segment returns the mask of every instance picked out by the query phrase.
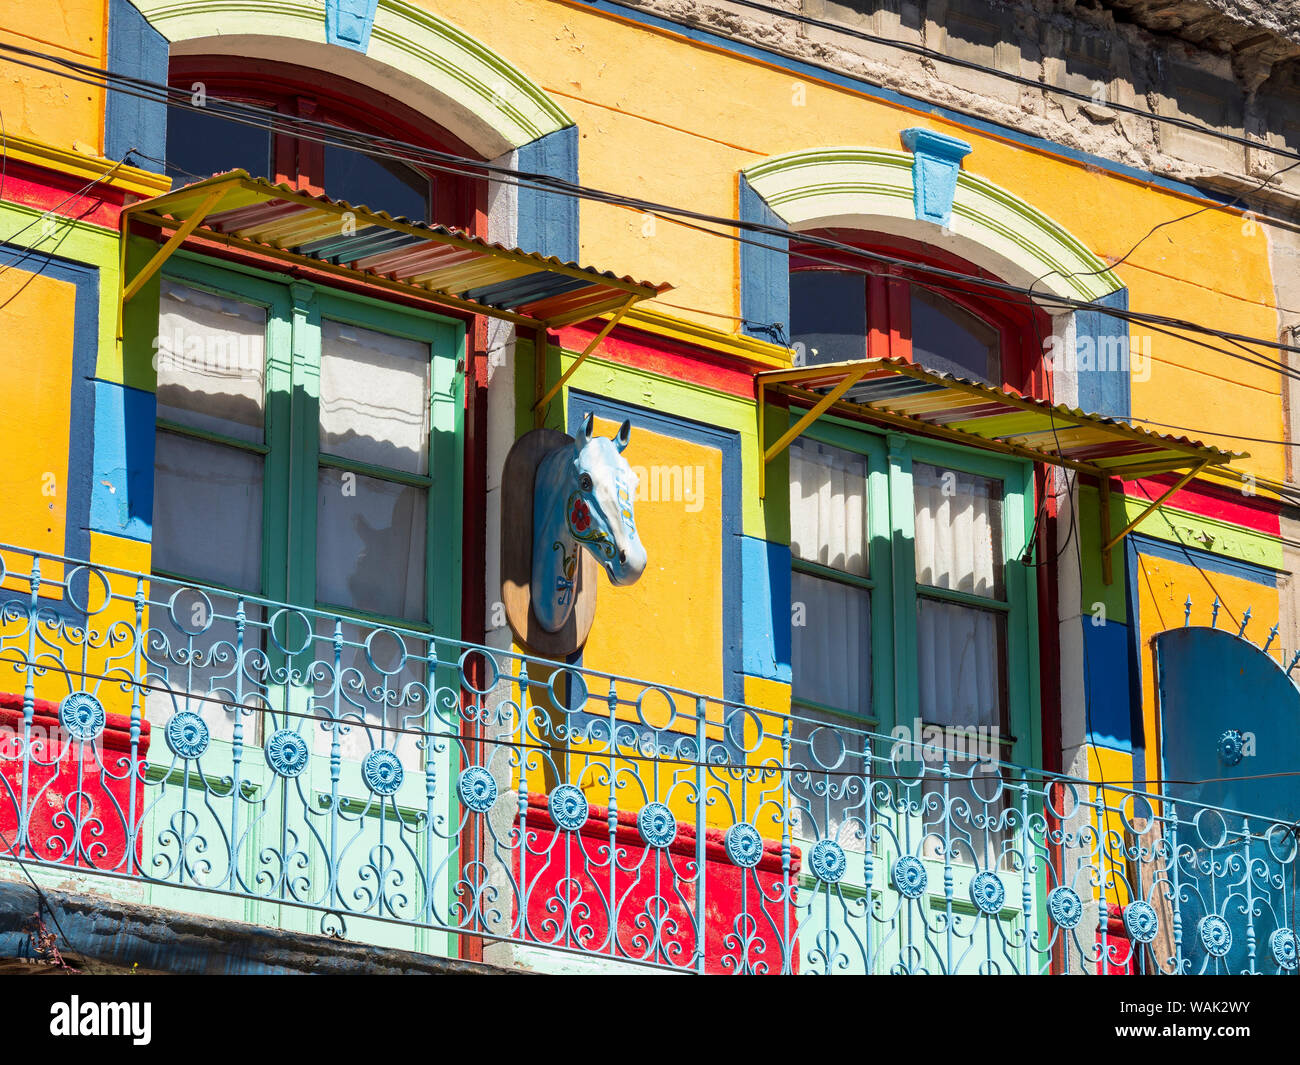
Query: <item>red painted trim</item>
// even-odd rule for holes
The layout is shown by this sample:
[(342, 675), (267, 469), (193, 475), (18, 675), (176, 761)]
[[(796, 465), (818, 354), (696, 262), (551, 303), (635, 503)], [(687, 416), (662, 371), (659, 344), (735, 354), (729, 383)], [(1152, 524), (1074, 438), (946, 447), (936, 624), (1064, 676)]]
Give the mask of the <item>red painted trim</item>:
[[(618, 326), (600, 345), (597, 353), (601, 359), (684, 381), (724, 393), (753, 400), (755, 371), (773, 369), (770, 365), (696, 348), (629, 327)], [(568, 350), (582, 351), (599, 330), (601, 324), (589, 322), (565, 327), (558, 331), (559, 343)]]
[[(1280, 535), (1280, 502), (1259, 496), (1244, 496), (1239, 490), (1201, 483), (1193, 483), (1174, 493), (1164, 504), (1200, 516), (1225, 522), (1274, 536)], [(1143, 488), (1152, 499), (1158, 498), (1180, 477), (1179, 473), (1124, 482), (1124, 493), (1139, 500), (1143, 499)]]

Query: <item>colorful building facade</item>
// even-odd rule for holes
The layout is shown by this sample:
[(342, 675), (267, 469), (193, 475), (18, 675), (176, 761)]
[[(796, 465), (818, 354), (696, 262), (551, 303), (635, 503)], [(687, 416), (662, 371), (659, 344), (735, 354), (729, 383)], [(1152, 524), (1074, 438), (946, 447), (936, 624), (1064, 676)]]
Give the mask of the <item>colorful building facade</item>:
[[(979, 3), (678, 12), (655, 2), (64, 0), (5, 12), (0, 241), (7, 446), (3, 652), (12, 665), (0, 816), (9, 854), (66, 888), (245, 923), (541, 970), (650, 966), (703, 971), (1294, 971), (1291, 867), (1300, 794), (1284, 777), (1298, 750), (1291, 383), (1299, 309), (1294, 35), (1272, 28), (1191, 50), (1177, 33), (1066, 5), (993, 37)], [(505, 470), (513, 447), (538, 428), (585, 440), (627, 432), (625, 509), (649, 560), (636, 582), (618, 588), (591, 566), (572, 589), (590, 632), (547, 650), (510, 622), (512, 544), (536, 523)], [(1231, 850), (1253, 871), (1231, 883), (1208, 866)], [(607, 519), (588, 475), (583, 504)]]

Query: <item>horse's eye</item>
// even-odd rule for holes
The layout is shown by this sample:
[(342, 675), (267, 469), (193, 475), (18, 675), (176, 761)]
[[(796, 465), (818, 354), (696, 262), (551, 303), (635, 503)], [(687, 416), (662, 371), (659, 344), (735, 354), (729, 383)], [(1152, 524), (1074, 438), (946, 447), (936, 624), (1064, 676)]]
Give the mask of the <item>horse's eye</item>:
[(593, 484), (591, 477), (585, 473), (580, 476), (579, 484), (582, 492), (589, 492), (592, 490)]

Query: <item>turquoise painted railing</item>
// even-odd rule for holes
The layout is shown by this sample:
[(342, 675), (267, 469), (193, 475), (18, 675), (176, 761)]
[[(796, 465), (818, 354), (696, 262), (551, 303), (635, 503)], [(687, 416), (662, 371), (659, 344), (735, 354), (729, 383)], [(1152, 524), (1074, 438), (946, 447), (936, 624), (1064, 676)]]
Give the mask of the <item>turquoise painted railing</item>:
[(907, 738), (876, 734), (827, 717), (782, 714), (396, 627), (3, 547), (0, 603), (0, 716), (0, 871), (73, 868), (106, 893), (131, 880), (132, 898), (433, 953), (470, 954), (539, 967), (582, 964), (726, 972), (1295, 973), (1296, 836), (1286, 822), (1053, 775), (984, 758), (973, 733)]

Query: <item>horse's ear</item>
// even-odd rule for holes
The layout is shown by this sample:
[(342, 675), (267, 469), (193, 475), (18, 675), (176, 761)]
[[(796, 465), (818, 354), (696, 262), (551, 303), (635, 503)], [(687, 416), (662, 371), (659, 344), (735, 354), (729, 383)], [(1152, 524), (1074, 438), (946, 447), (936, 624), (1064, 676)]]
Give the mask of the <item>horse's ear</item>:
[(624, 451), (629, 441), (630, 429), (630, 420), (625, 420), (621, 425), (617, 433), (614, 438), (614, 443), (617, 449), (620, 453)]
[(582, 449), (590, 438), (593, 432), (594, 426), (594, 414), (588, 411), (583, 418), (577, 439), (578, 450)]

